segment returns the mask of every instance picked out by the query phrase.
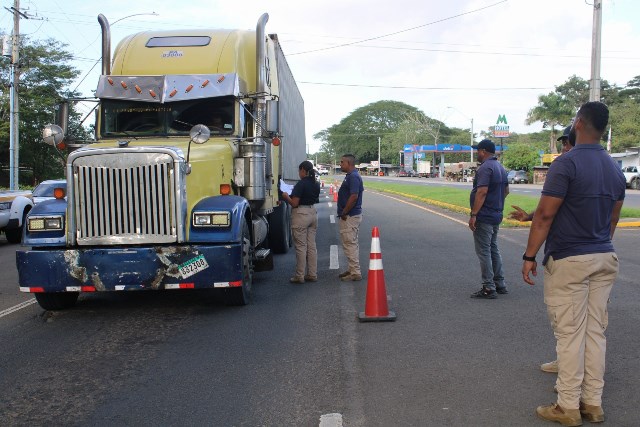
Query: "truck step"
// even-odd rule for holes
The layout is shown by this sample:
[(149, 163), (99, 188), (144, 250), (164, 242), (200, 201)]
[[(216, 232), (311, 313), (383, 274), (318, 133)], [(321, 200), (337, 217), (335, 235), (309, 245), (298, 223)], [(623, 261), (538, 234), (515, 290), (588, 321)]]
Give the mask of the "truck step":
[(255, 258), (261, 260), (266, 259), (269, 255), (271, 251), (268, 249), (262, 248), (264, 249), (260, 249), (256, 250), (255, 254)]

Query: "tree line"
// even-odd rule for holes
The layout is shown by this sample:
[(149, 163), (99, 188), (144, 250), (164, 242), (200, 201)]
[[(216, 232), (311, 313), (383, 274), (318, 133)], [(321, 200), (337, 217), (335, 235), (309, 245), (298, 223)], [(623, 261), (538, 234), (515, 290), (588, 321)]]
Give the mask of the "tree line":
[[(418, 145), (451, 144), (469, 145), (469, 130), (446, 126), (443, 122), (429, 117), (417, 108), (401, 102), (384, 100), (366, 105), (355, 110), (336, 124), (315, 134), (314, 138), (323, 141), (317, 156), (320, 163), (333, 163), (341, 154), (352, 153), (363, 163), (378, 159), (377, 137), (381, 138), (380, 157), (382, 163), (400, 165), (400, 154), (405, 144)], [(538, 97), (538, 104), (527, 113), (526, 124), (541, 123), (541, 131), (533, 133), (521, 134), (513, 133), (503, 141), (508, 147), (503, 156), (503, 163), (510, 169), (532, 170), (534, 166), (540, 164), (539, 152), (558, 153), (557, 137), (571, 122), (579, 107), (589, 100), (589, 81), (574, 75), (551, 92)], [(640, 146), (640, 74), (631, 80), (623, 87), (609, 84), (606, 80), (602, 81), (601, 99), (609, 106), (612, 131), (612, 152), (620, 152), (627, 148)], [(447, 154), (447, 162), (468, 161), (468, 153)], [(490, 138), (493, 134), (493, 127), (473, 135)], [(606, 138), (601, 142), (606, 145)]]

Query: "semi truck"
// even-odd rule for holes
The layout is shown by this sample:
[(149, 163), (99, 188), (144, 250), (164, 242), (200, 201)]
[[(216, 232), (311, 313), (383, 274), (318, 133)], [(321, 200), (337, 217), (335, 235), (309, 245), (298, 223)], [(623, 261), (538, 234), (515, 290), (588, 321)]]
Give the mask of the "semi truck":
[(220, 291), (228, 304), (244, 305), (249, 302), (254, 271), (273, 270), (273, 253), (286, 253), (291, 244), (289, 207), (280, 200), (279, 180), (299, 180), (297, 165), (306, 158), (304, 103), (276, 35), (266, 33), (267, 13), (260, 17), (255, 30), (207, 30), (147, 31), (128, 36), (116, 46), (111, 60), (110, 26), (103, 14), (97, 16), (102, 29), (102, 70), (96, 89), (95, 143), (75, 144), (68, 139), (69, 101), (60, 104), (57, 123), (44, 127), (43, 140), (67, 152), (65, 171), (68, 191), (58, 191), (56, 199), (37, 204), (27, 215), (22, 250), (16, 252), (20, 291), (32, 293), (42, 308), (54, 311), (72, 307), (83, 292), (203, 289)]

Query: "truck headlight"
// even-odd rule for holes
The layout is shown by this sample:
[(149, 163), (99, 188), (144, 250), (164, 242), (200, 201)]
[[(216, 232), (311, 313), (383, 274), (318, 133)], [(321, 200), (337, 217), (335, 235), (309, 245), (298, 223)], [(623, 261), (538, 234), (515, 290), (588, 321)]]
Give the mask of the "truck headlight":
[(0, 210), (9, 210), (11, 207), (12, 202), (4, 202), (0, 203)]
[(52, 216), (50, 217), (32, 217), (28, 219), (28, 231), (48, 231), (63, 230), (63, 220), (62, 216)]
[(230, 216), (229, 212), (198, 212), (193, 214), (193, 227), (226, 227), (230, 225)]

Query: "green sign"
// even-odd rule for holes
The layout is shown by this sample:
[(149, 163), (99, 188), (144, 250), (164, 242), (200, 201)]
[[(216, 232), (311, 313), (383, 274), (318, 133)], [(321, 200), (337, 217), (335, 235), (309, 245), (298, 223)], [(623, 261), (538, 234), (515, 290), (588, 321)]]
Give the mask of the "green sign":
[(504, 123), (505, 125), (509, 124), (507, 122), (506, 115), (499, 115), (497, 120), (496, 124)]

